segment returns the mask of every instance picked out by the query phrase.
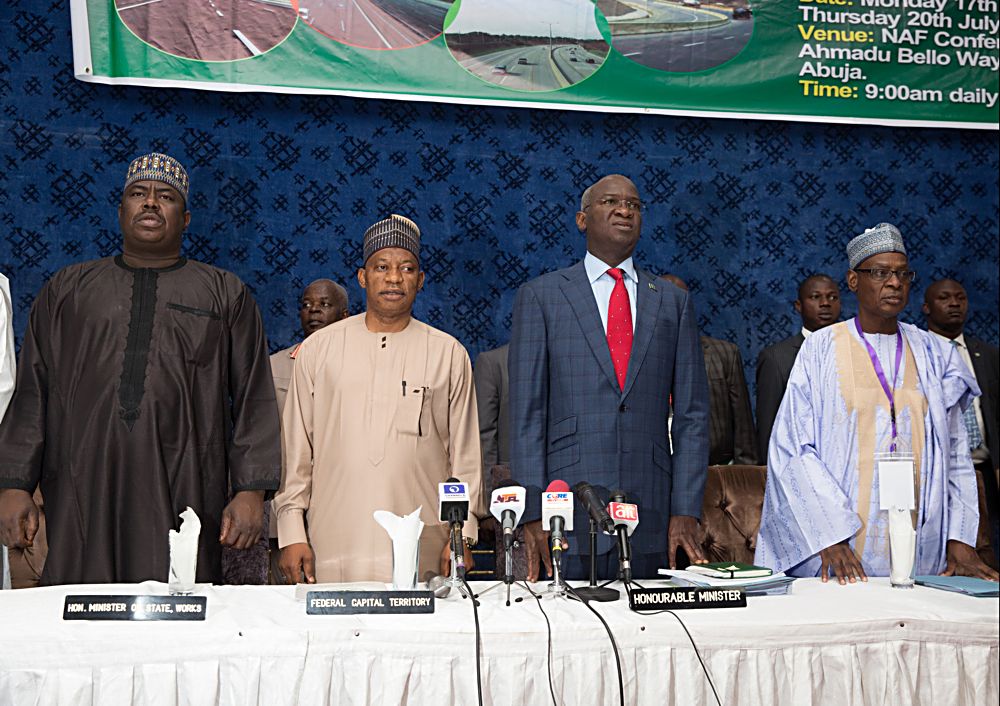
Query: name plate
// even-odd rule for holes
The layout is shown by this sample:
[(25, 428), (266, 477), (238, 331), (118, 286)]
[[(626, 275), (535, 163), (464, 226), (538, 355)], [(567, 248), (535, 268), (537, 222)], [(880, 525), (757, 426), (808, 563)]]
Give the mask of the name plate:
[(63, 620), (115, 621), (160, 621), (165, 620), (204, 621), (206, 617), (206, 608), (207, 598), (203, 596), (108, 595), (69, 595), (65, 598)]
[(310, 615), (392, 614), (418, 614), (434, 612), (434, 594), (430, 591), (403, 591), (384, 590), (380, 591), (309, 591), (306, 600), (306, 612)]
[(631, 591), (630, 606), (633, 610), (671, 610), (709, 608), (726, 608), (747, 607), (747, 602), (744, 590), (738, 587), (726, 588), (705, 588), (666, 587), (655, 589), (635, 589)]

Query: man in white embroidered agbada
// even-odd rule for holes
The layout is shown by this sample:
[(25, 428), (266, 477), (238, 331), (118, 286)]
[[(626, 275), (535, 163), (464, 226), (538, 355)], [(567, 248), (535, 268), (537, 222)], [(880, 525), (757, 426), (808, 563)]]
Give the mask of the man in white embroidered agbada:
[(847, 247), (850, 264), (846, 282), (858, 300), (858, 317), (814, 332), (800, 350), (776, 419), (769, 450), (767, 482), (755, 563), (800, 576), (835, 577), (841, 584), (889, 574), (888, 520), (880, 510), (876, 454), (896, 447), (912, 452), (916, 477), (917, 533), (916, 574), (962, 574), (997, 580), (997, 573), (981, 562), (973, 547), (979, 523), (977, 488), (961, 413), (980, 391), (957, 353), (930, 334), (897, 319), (907, 303), (913, 277), (900, 231), (890, 224), (880, 224), (851, 240)]

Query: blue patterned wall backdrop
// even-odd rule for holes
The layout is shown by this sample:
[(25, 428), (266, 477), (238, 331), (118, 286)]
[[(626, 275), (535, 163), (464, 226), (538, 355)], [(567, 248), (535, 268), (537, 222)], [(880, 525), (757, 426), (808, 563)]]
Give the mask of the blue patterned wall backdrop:
[[(297, 298), (305, 283), (325, 275), (348, 283), (354, 312), (364, 304), (354, 276), (360, 257), (360, 235), (368, 224), (394, 211), (414, 218), (423, 228), (427, 285), (417, 302), (418, 317), (457, 336), (474, 355), (507, 340), (514, 290), (527, 279), (581, 259), (585, 246), (572, 221), (581, 190), (605, 172), (632, 176), (649, 205), (636, 259), (653, 272), (673, 272), (686, 279), (694, 292), (702, 331), (739, 344), (753, 386), (753, 364), (761, 347), (792, 334), (799, 324), (791, 305), (797, 282), (812, 271), (828, 271), (843, 281), (846, 241), (866, 226), (888, 219), (901, 227), (920, 276), (906, 318), (922, 325), (920, 302), (927, 281), (950, 274), (964, 282), (971, 298), (970, 331), (994, 343), (998, 336), (998, 133), (507, 109), (309, 96), (216, 93), (88, 85), (72, 78), (69, 8), (65, 0), (43, 4), (12, 0), (0, 5), (0, 220), (0, 269), (11, 278), (19, 340), (34, 296), (47, 277), (66, 264), (116, 253), (120, 242), (115, 211), (128, 159), (150, 149), (172, 153), (188, 166), (192, 179), (192, 226), (186, 238), (186, 255), (234, 271), (255, 290), (274, 351), (298, 339)], [(854, 313), (853, 297), (845, 297), (845, 316)]]

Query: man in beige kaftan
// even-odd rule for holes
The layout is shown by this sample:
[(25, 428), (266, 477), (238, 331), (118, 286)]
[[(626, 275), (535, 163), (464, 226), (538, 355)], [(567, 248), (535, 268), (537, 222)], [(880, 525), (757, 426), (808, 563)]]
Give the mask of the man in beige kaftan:
[(438, 484), (453, 475), (468, 484), (472, 507), (463, 532), (469, 544), (476, 537), (482, 512), (478, 423), (471, 365), (466, 351), (456, 339), (410, 317), (413, 302), (424, 281), (419, 266), (419, 230), (409, 219), (393, 216), (368, 228), (364, 241), (365, 265), (357, 277), (366, 294), (367, 311), (321, 329), (304, 341), (297, 356), (282, 423), (287, 462), (281, 488), (275, 499), (282, 571), (287, 580), (312, 582), (391, 581), (392, 547), (388, 536), (372, 517), (379, 508), (404, 516), (421, 506), (420, 576), (428, 570), (442, 571), (447, 553), (447, 526), (438, 519)]

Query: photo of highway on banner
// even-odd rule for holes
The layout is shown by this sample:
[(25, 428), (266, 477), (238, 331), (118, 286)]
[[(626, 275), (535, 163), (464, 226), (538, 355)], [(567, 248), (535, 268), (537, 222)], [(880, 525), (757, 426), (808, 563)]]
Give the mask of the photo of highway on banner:
[(610, 49), (597, 28), (594, 5), (587, 0), (513, 0), (505, 5), (505, 12), (497, 12), (497, 4), (488, 0), (462, 0), (456, 16), (444, 32), (449, 50), (461, 66), (478, 78), (506, 89), (522, 91), (554, 91), (574, 85), (593, 75), (603, 64)]
[(291, 0), (116, 0), (115, 5), (119, 18), (140, 39), (157, 49), (176, 56), (205, 61), (228, 61), (251, 58), (272, 49), (289, 35), (296, 23), (296, 12)]
[(360, 48), (388, 50), (410, 48), (427, 42), (439, 36), (443, 30), (445, 18), (453, 2), (444, 0), (296, 0), (297, 10), (303, 22), (320, 33), (339, 42)]
[(747, 0), (719, 0), (712, 2), (697, 0), (597, 0), (597, 5), (609, 23), (613, 46), (619, 53), (637, 63), (650, 68), (672, 72), (693, 72), (712, 68), (733, 59), (748, 43), (752, 35), (754, 22), (751, 8)]

